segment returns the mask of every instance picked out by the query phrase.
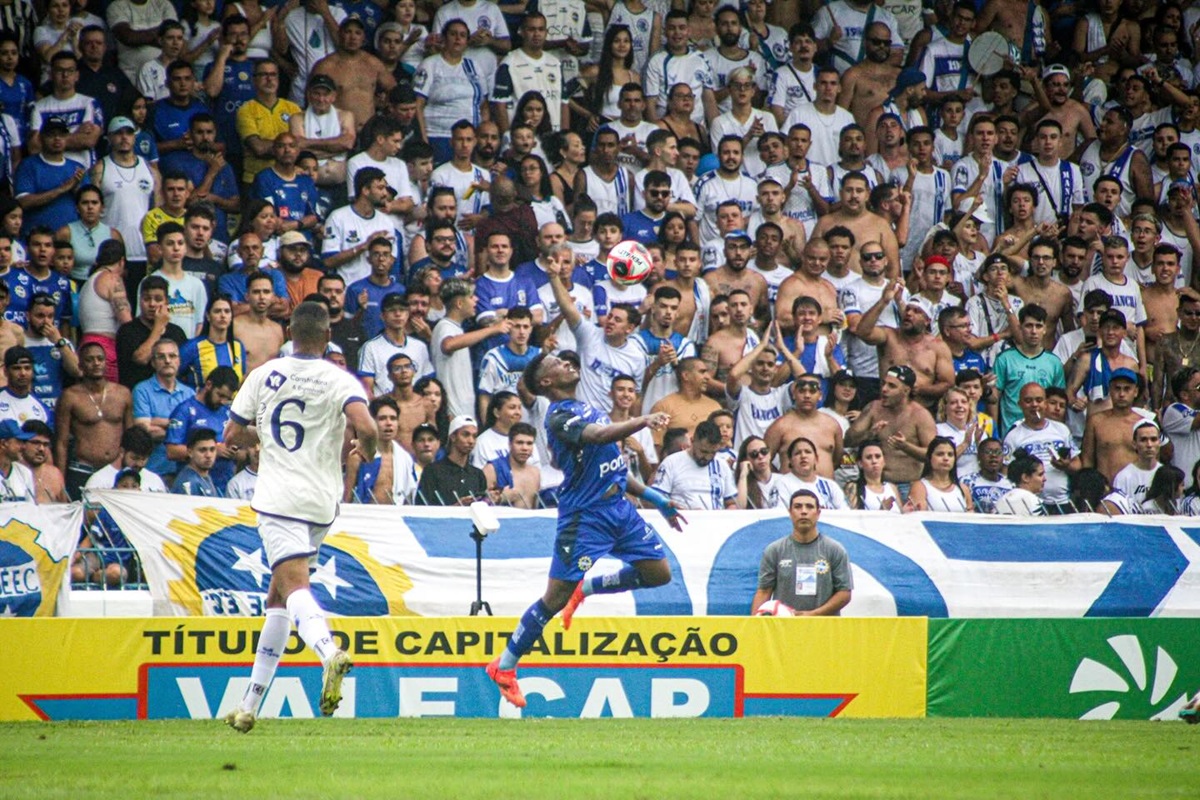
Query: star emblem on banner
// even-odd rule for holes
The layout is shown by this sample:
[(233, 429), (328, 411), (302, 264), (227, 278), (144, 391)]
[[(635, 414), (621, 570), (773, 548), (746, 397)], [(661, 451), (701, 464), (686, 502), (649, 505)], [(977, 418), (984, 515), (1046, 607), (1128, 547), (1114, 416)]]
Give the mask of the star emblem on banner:
[(231, 548), (237, 559), (232, 566), (232, 570), (244, 571), (252, 574), (257, 584), (261, 587), (265, 578), (269, 580), (271, 573), (263, 560), (263, 552), (261, 548), (246, 552), (235, 546)]
[(326, 562), (315, 570), (310, 577), (310, 583), (324, 586), (329, 593), (331, 599), (336, 600), (337, 588), (351, 588), (350, 583), (337, 576), (336, 571), (336, 556), (331, 556)]

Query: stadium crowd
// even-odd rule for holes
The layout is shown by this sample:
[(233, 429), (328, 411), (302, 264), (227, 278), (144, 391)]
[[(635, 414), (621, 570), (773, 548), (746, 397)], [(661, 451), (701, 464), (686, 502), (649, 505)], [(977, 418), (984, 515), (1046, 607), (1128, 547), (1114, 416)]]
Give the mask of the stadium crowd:
[[(287, 318), (301, 300), (319, 298), (334, 320), (328, 358), (362, 379), (384, 447), (373, 463), (345, 463), (345, 502), (551, 506), (561, 478), (545, 442), (546, 399), (532, 395), (521, 374), (537, 353), (555, 352), (581, 366), (580, 397), (617, 420), (661, 410), (673, 420), (666, 432), (641, 431), (623, 447), (629, 469), (688, 509), (783, 508), (797, 489), (812, 489), (825, 509), (1043, 514), (1200, 513), (1200, 225), (1195, 182), (1200, 163), (1200, 4), (1145, 0), (1083, 2), (796, 0), (515, 0), (239, 0), (3, 0), (0, 4), (0, 380), (0, 476), (4, 499), (59, 503), (97, 486), (244, 498), (253, 494), (257, 452), (221, 442), (230, 403), (246, 373), (289, 349)], [(655, 267), (646, 282), (623, 286), (609, 278), (607, 254), (626, 239), (646, 245)], [(988, 52), (989, 31), (1011, 43)], [(304, 435), (278, 419), (280, 436)]]

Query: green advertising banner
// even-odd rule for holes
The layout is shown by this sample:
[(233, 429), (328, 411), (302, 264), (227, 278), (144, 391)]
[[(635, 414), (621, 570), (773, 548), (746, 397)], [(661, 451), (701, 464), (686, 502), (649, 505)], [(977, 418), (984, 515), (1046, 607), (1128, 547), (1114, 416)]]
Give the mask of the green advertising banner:
[(1048, 717), (1090, 719), (1177, 719), (1177, 712), (1200, 686), (1200, 624), (1194, 619), (929, 619), (928, 717)]

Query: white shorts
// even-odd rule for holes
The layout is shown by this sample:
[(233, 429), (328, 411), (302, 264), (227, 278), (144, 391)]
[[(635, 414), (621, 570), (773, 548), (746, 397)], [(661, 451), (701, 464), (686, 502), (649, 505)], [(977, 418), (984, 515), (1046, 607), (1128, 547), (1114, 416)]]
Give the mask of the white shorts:
[(267, 563), (273, 569), (282, 561), (307, 555), (310, 568), (316, 566), (318, 550), (329, 529), (330, 525), (318, 525), (300, 520), (262, 514), (260, 512), (258, 530), (265, 547)]

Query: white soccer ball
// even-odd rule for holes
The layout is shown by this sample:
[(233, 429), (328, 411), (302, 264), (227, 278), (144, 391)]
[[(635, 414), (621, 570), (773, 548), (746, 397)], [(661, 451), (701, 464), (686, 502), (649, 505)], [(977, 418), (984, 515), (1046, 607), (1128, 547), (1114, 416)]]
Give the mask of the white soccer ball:
[(754, 616), (795, 617), (797, 613), (792, 608), (780, 601), (775, 599), (771, 599), (759, 606)]
[(645, 246), (635, 240), (626, 240), (613, 247), (607, 257), (607, 270), (611, 281), (616, 285), (627, 286), (639, 283), (649, 276), (653, 268), (652, 258)]

